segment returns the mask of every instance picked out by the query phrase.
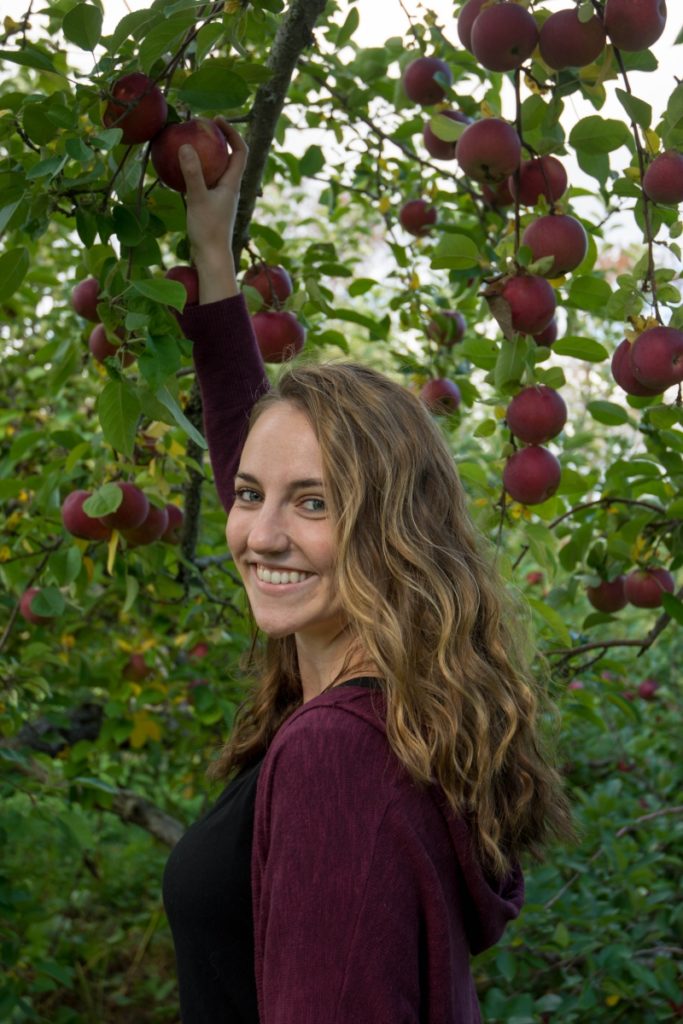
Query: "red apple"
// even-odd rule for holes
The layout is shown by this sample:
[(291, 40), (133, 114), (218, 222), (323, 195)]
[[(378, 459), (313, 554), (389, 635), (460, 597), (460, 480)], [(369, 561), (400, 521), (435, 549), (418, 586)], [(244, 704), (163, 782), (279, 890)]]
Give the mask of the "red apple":
[(661, 394), (661, 391), (646, 387), (637, 380), (631, 367), (630, 356), (631, 344), (628, 339), (624, 339), (614, 351), (611, 363), (611, 372), (616, 383), (628, 394), (638, 396), (655, 396)]
[(450, 414), (456, 411), (459, 407), (461, 400), (460, 390), (454, 382), (444, 378), (435, 378), (425, 383), (420, 392), (420, 397), (434, 414)]
[(289, 298), (293, 291), (292, 279), (286, 269), (279, 265), (269, 265), (265, 263), (258, 263), (248, 268), (243, 277), (243, 284), (255, 289), (262, 296), (264, 309), (277, 308)]
[(590, 603), (599, 611), (605, 613), (611, 613), (621, 610), (627, 603), (625, 591), (625, 575), (620, 575), (610, 581), (604, 580), (596, 586), (586, 588), (586, 594)]
[(201, 165), (205, 182), (208, 188), (214, 187), (227, 168), (230, 158), (225, 137), (215, 122), (205, 118), (194, 118), (187, 121), (168, 125), (154, 139), (150, 148), (152, 163), (159, 178), (170, 188), (179, 192), (186, 192), (185, 180), (178, 160), (178, 149), (185, 144), (191, 145), (197, 152)]
[(482, 9), (472, 24), (470, 37), (471, 49), (480, 64), (489, 70), (501, 72), (518, 68), (532, 53), (538, 43), (538, 29), (534, 18), (525, 8), (515, 3), (505, 1)]
[(647, 49), (662, 35), (666, 23), (667, 9), (665, 0), (606, 0), (603, 18), (605, 27), (612, 43), (615, 47), (627, 51), (641, 51)]
[[(434, 159), (443, 160), (450, 160), (455, 159), (455, 151), (456, 141), (451, 142), (440, 139), (434, 132), (428, 122), (424, 124), (423, 133), (423, 141), (427, 150)], [(439, 114), (449, 119), (466, 125), (470, 123), (471, 119), (459, 111), (455, 110), (440, 110)]]
[(408, 64), (403, 73), (402, 82), (405, 95), (413, 102), (424, 106), (436, 104), (443, 101), (446, 94), (443, 87), (435, 78), (436, 73), (442, 75), (449, 86), (452, 82), (452, 73), (448, 65), (443, 61), (434, 57), (419, 57)]
[(472, 51), (471, 40), (472, 27), (481, 10), (482, 6), (488, 0), (468, 0), (461, 9), (458, 17), (457, 26), (457, 30), (459, 38), (462, 44), (467, 50)]
[(606, 42), (606, 33), (601, 20), (595, 14), (586, 21), (579, 20), (577, 7), (551, 13), (540, 29), (539, 42), (541, 57), (548, 66), (555, 70), (561, 70), (571, 67), (582, 67), (593, 63), (603, 50)]
[(123, 530), (123, 534), (129, 547), (143, 546), (154, 542), (162, 538), (169, 525), (169, 517), (166, 508), (159, 508), (150, 504), (147, 515), (142, 523), (134, 528)]
[(510, 179), (506, 178), (493, 186), (482, 184), (482, 192), (485, 202), (490, 206), (496, 209), (506, 207), (512, 205), (514, 201), (509, 185)]
[(76, 490), (67, 495), (61, 507), (62, 521), (67, 531), (77, 538), (96, 541), (109, 539), (111, 535), (111, 529), (95, 517), (89, 516), (83, 509), (83, 503), (91, 496), (91, 492), (86, 490)]
[(204, 641), (198, 641), (190, 650), (188, 656), (193, 659), (196, 660), (202, 659), (208, 655), (210, 650), (210, 647), (208, 643)]
[(166, 505), (166, 510), (168, 517), (168, 525), (162, 536), (162, 540), (168, 543), (177, 544), (180, 542), (184, 518), (184, 513), (177, 505), (170, 503)]
[(100, 288), (99, 282), (95, 277), (90, 277), (78, 283), (74, 288), (71, 295), (71, 302), (74, 309), (77, 313), (85, 319), (95, 323), (99, 321), (99, 316), (97, 312), (97, 305)]
[(539, 333), (532, 336), (537, 345), (551, 347), (558, 335), (558, 325), (554, 316), (547, 327)]
[(658, 326), (647, 330), (640, 334), (630, 348), (629, 357), (630, 367), (636, 379), (643, 385), (660, 393), (669, 387), (683, 381), (683, 332), (673, 328)]
[(306, 333), (304, 328), (292, 313), (284, 311), (265, 311), (256, 313), (252, 318), (252, 323), (261, 355), (265, 362), (278, 363), (291, 359), (301, 351), (304, 345)]
[(506, 415), (507, 424), (511, 432), (524, 442), (536, 445), (541, 444), (557, 436), (563, 428), (567, 419), (567, 410), (565, 402), (558, 391), (543, 385), (538, 385), (525, 388), (513, 397), (507, 408)]
[(149, 502), (145, 494), (135, 484), (117, 481), (117, 485), (122, 492), (122, 500), (118, 508), (113, 512), (100, 517), (102, 522), (113, 529), (122, 530), (130, 530), (142, 524), (146, 518), (149, 511)]
[(199, 280), (197, 270), (191, 266), (180, 265), (170, 268), (165, 274), (165, 278), (182, 284), (186, 292), (186, 298), (185, 307), (198, 305), (199, 301)]
[(516, 175), (512, 175), (509, 180), (510, 193), (515, 197), (519, 191), (519, 200), (522, 205), (535, 206), (542, 194), (551, 204), (561, 198), (567, 188), (568, 180), (565, 168), (558, 159), (550, 155), (547, 155), (522, 162), (519, 169), (519, 190), (517, 185)]
[(544, 276), (551, 277), (559, 277), (575, 269), (585, 258), (588, 246), (587, 235), (581, 223), (570, 215), (550, 214), (539, 218), (528, 225), (522, 236), (522, 244), (530, 247), (535, 261), (547, 256), (554, 256), (554, 262)]
[(539, 571), (531, 571), (526, 574), (526, 582), (530, 585), (539, 585), (543, 583), (544, 576), (543, 572)]
[(168, 112), (166, 100), (160, 89), (150, 78), (139, 72), (134, 72), (118, 80), (112, 88), (112, 97), (103, 114), (103, 123), (107, 128), (118, 127), (123, 131), (122, 142), (127, 145), (145, 142), (153, 138), (165, 125)]
[(433, 314), (427, 327), (427, 335), (439, 344), (449, 348), (462, 341), (466, 328), (466, 322), (461, 313), (453, 310), (437, 310)]
[(521, 153), (520, 139), (514, 127), (507, 122), (497, 118), (490, 117), (477, 121), (466, 128), (456, 143), (456, 157), (464, 173), (475, 180), (492, 185), (498, 184), (514, 172), (519, 164)]
[(20, 613), (27, 622), (38, 625), (46, 625), (52, 623), (54, 617), (41, 615), (33, 611), (31, 607), (34, 597), (40, 593), (39, 588), (29, 587), (22, 595), (20, 599), (19, 608)]
[[(106, 358), (115, 356), (124, 367), (132, 364), (135, 360), (135, 354), (117, 345), (112, 344), (109, 340), (104, 326), (100, 323), (94, 327), (89, 337), (88, 346), (91, 353), (98, 362), (103, 363)], [(126, 338), (124, 332), (120, 329), (115, 332), (122, 339)]]
[(543, 278), (536, 275), (522, 274), (508, 278), (500, 293), (510, 307), (511, 320), (513, 329), (520, 332), (535, 335), (544, 330), (553, 318), (556, 306), (555, 292), (550, 284)]
[(654, 700), (656, 692), (659, 688), (659, 684), (655, 679), (647, 678), (641, 682), (638, 687), (638, 695), (643, 699), (649, 701)]
[(561, 467), (557, 458), (548, 449), (538, 446), (528, 446), (514, 453), (507, 459), (503, 474), (503, 486), (512, 499), (526, 505), (538, 504), (550, 498), (558, 489), (561, 478)]
[(567, 689), (571, 691), (575, 691), (585, 689), (584, 684), (581, 680), (577, 679), (573, 679), (567, 684)]
[(145, 661), (143, 654), (139, 653), (132, 653), (123, 669), (122, 674), (123, 678), (129, 681), (141, 682), (151, 674), (153, 670)]
[(432, 226), (437, 222), (437, 212), (436, 207), (432, 206), (424, 199), (409, 200), (402, 206), (399, 215), (399, 221), (404, 229), (414, 236), (421, 237), (429, 233)]
[(683, 200), (683, 154), (673, 150), (668, 150), (654, 158), (647, 168), (643, 178), (643, 189), (649, 199), (657, 203), (672, 204), (680, 204)]
[(625, 583), (625, 591), (627, 599), (634, 607), (645, 608), (659, 607), (662, 603), (662, 596), (664, 592), (673, 593), (675, 585), (672, 575), (663, 568), (635, 569), (627, 577)]

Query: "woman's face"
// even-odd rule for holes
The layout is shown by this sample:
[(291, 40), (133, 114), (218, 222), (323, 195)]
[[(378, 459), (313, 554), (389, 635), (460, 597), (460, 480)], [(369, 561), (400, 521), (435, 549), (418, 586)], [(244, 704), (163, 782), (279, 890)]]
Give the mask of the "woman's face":
[(247, 437), (235, 481), (236, 498), (227, 521), (226, 538), (237, 568), (243, 580), (254, 616), (259, 628), (272, 637), (280, 637), (295, 633), (323, 643), (337, 634), (345, 621), (336, 592), (332, 569), (334, 553), (333, 530), (323, 492), (321, 451), (313, 430), (305, 414), (288, 401), (268, 408), (258, 419)]

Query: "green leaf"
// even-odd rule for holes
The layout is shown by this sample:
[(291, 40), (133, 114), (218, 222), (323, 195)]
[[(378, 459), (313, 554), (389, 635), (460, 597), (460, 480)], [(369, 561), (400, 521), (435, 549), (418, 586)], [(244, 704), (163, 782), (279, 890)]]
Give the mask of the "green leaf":
[(190, 75), (184, 82), (178, 93), (179, 99), (195, 110), (221, 110), (238, 108), (246, 103), (250, 92), (248, 85), (238, 74), (214, 60), (206, 62), (199, 70)]
[(65, 607), (65, 601), (63, 596), (59, 590), (55, 587), (50, 586), (45, 588), (40, 589), (31, 602), (30, 607), (35, 614), (49, 617), (53, 617), (61, 615)]
[(605, 154), (631, 143), (631, 134), (625, 122), (593, 115), (585, 118), (578, 122), (571, 131), (569, 138), (570, 143), (576, 149), (591, 154)]
[(625, 408), (614, 403), (606, 401), (594, 401), (587, 404), (587, 408), (592, 417), (599, 422), (608, 425), (621, 425), (629, 422), (629, 417)]
[(156, 390), (159, 386), (179, 369), (181, 364), (181, 355), (175, 337), (156, 337), (148, 336), (145, 349), (138, 358), (138, 367), (150, 386), (151, 390)]
[(156, 397), (171, 414), (176, 422), (198, 446), (203, 449), (207, 449), (207, 444), (202, 434), (198, 431), (184, 414), (176, 399), (170, 392), (167, 387), (163, 386), (156, 391)]
[(336, 36), (335, 43), (336, 48), (339, 49), (345, 45), (351, 38), (358, 27), (360, 19), (358, 11), (356, 7), (352, 7), (343, 24), (339, 29)]
[(567, 336), (553, 343), (553, 351), (560, 355), (565, 355), (591, 362), (601, 362), (607, 360), (609, 356), (607, 349), (592, 338), (580, 336)]
[(577, 277), (572, 280), (569, 293), (569, 305), (590, 312), (598, 313), (604, 310), (605, 305), (611, 297), (612, 293), (610, 286), (604, 279), (586, 275)]
[(467, 126), (465, 123), (457, 121), (440, 113), (436, 113), (430, 118), (429, 127), (437, 138), (443, 141), (450, 142), (454, 142), (458, 140)]
[(144, 39), (141, 43), (138, 55), (143, 71), (148, 72), (156, 60), (160, 58), (167, 52), (173, 52), (181, 42), (187, 30), (196, 23), (196, 14), (193, 9), (171, 15), (144, 33)]
[(299, 169), (302, 176), (312, 176), (318, 173), (325, 165), (325, 159), (321, 147), (316, 145), (310, 145), (299, 161)]
[(0, 50), (0, 61), (4, 60), (24, 66), (33, 68), (39, 70), (59, 73), (54, 65), (50, 56), (40, 49), (34, 46), (29, 45), (25, 45), (22, 49), (15, 51)]
[(358, 278), (349, 285), (348, 291), (349, 297), (358, 297), (366, 293), (379, 283), (376, 280), (367, 278)]
[(125, 380), (113, 381), (107, 383), (97, 400), (97, 410), (101, 426), (106, 440), (116, 450), (129, 457), (132, 456), (136, 431), (141, 408), (139, 399), (134, 389)]
[(67, 40), (84, 50), (92, 51), (99, 41), (101, 35), (103, 15), (98, 7), (81, 2), (71, 9), (65, 16), (62, 23), (62, 30)]
[(144, 234), (143, 228), (134, 212), (127, 207), (119, 205), (113, 208), (112, 217), (114, 225), (114, 233), (123, 246), (136, 246), (142, 239)]
[(148, 299), (168, 305), (182, 312), (187, 298), (187, 292), (180, 282), (163, 279), (145, 279), (133, 282), (132, 287), (135, 292)]
[(545, 621), (553, 632), (561, 641), (565, 645), (569, 647), (572, 645), (571, 637), (566, 625), (565, 616), (555, 609), (551, 607), (544, 601), (528, 596), (527, 601), (531, 606)]
[(624, 90), (617, 88), (616, 94), (622, 106), (631, 119), (639, 126), (645, 129), (650, 127), (652, 119), (652, 108), (650, 104), (629, 93)]
[(461, 234), (443, 233), (432, 255), (431, 265), (433, 269), (466, 269), (478, 265), (480, 255), (478, 247), (474, 241), (466, 235)]
[(12, 296), (20, 286), (29, 268), (29, 252), (24, 246), (7, 251), (0, 258), (0, 302), (4, 302)]
[(82, 507), (84, 512), (91, 517), (95, 518), (109, 514), (115, 511), (120, 505), (123, 499), (123, 493), (118, 485), (114, 482), (110, 482), (103, 485), (91, 494), (84, 502)]
[(667, 592), (663, 592), (662, 597), (662, 605), (666, 613), (679, 624), (683, 625), (683, 602), (673, 595)]

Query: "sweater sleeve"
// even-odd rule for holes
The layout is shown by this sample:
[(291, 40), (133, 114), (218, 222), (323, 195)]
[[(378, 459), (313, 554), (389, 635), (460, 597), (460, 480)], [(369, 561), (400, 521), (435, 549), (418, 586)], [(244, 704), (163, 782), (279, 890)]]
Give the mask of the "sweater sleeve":
[(364, 743), (373, 737), (356, 739), (325, 728), (306, 731), (295, 724), (284, 741), (264, 763), (257, 800), (252, 867), (254, 903), (256, 980), (261, 1024), (418, 1024), (420, 1017), (419, 951), (420, 913), (417, 881), (396, 812), (393, 787), (378, 784), (377, 771), (369, 770)]
[(193, 356), (202, 398), (205, 430), (216, 487), (223, 506), (228, 512), (234, 500), (234, 478), (245, 437), (249, 414), (257, 399), (270, 388), (243, 296), (239, 295), (219, 302), (189, 307), (180, 319), (183, 331), (193, 342)]

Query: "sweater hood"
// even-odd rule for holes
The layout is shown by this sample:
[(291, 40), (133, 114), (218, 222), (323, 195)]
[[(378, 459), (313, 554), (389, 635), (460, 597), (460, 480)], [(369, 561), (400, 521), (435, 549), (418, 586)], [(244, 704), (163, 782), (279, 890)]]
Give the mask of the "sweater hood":
[[(440, 786), (434, 785), (432, 795), (446, 823), (450, 835), (456, 870), (458, 869), (462, 880), (463, 915), (466, 922), (468, 942), (471, 954), (475, 955), (495, 944), (501, 936), (508, 922), (518, 917), (524, 901), (524, 881), (521, 869), (517, 863), (504, 879), (496, 879), (483, 870), (475, 854), (471, 831), (466, 819), (454, 812)], [(386, 737), (384, 696), (382, 692), (350, 683), (326, 691), (309, 703), (334, 705), (362, 719)]]

